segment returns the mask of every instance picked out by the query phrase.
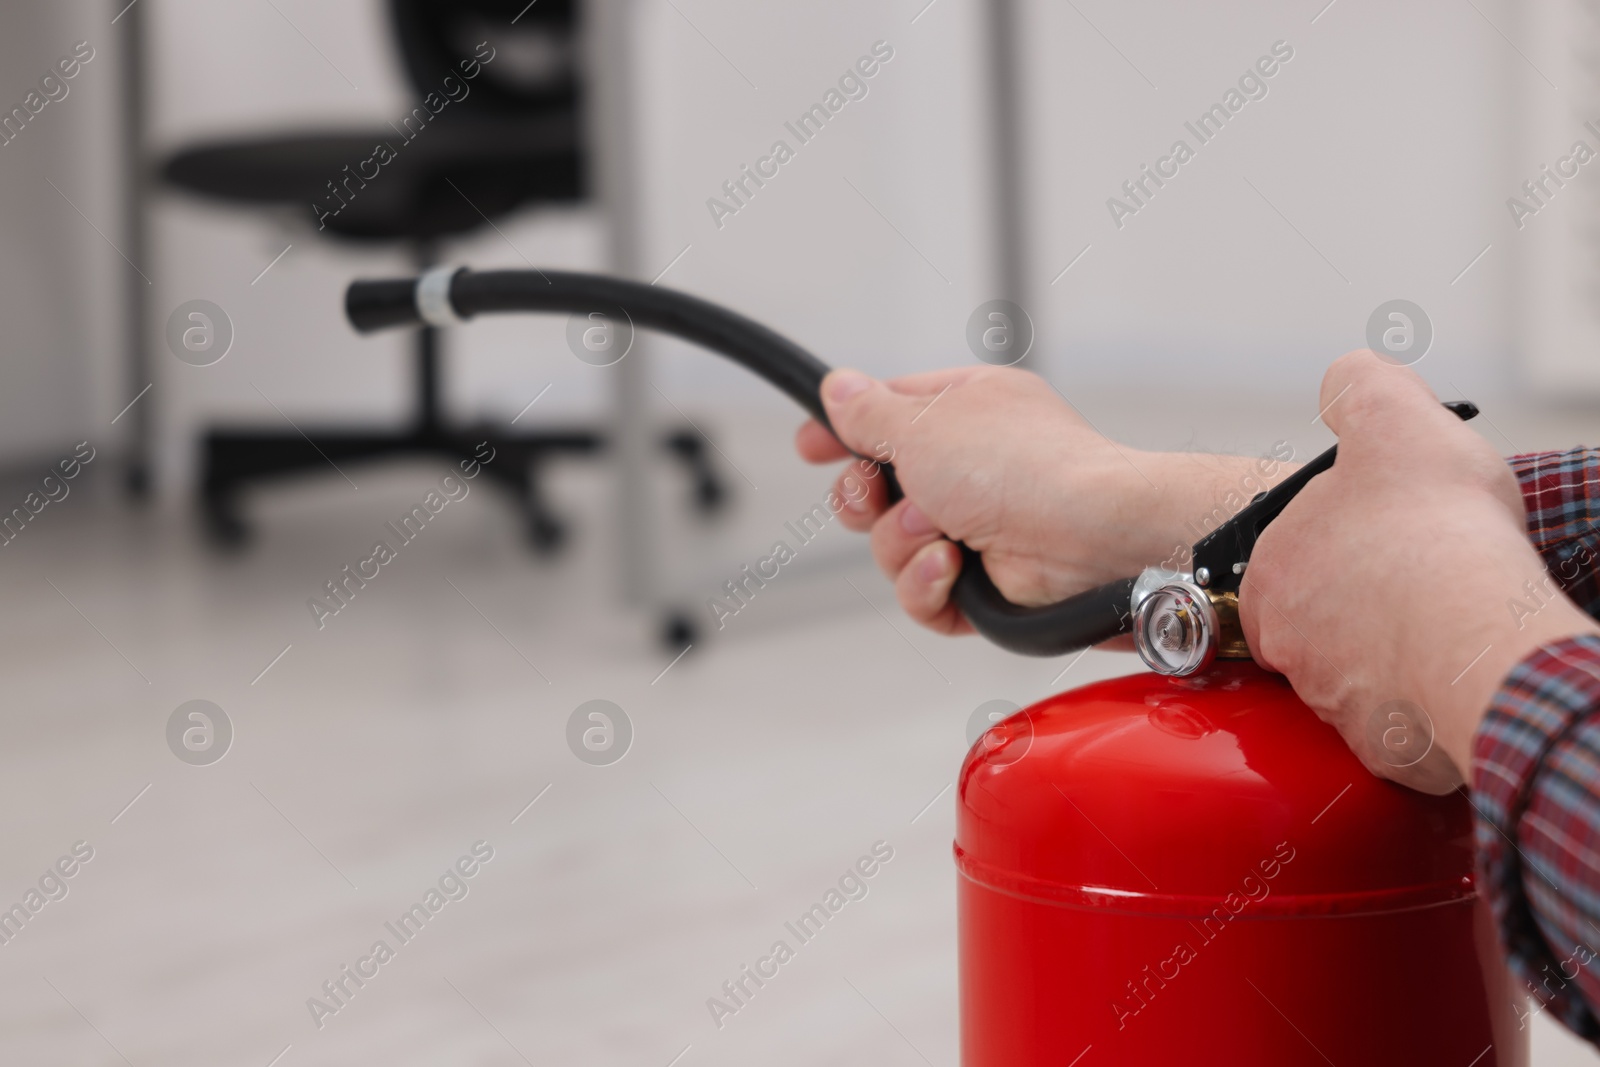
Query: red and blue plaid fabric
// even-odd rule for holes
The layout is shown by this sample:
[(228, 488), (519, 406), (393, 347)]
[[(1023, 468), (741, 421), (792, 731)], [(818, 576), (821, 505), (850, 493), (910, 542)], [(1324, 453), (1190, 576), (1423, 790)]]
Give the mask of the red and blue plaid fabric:
[(1568, 596), (1591, 616), (1600, 617), (1600, 569), (1594, 565), (1600, 554), (1600, 449), (1582, 448), (1564, 452), (1539, 453), (1514, 457), (1510, 463), (1519, 480), (1525, 504), (1529, 537)]
[[(1585, 635), (1543, 645), (1514, 668), (1498, 692), (1475, 738), (1472, 780), (1480, 886), (1491, 904), (1513, 967), (1530, 992), (1529, 1014), (1547, 1009), (1580, 1036), (1600, 1044), (1600, 892), (1600, 715), (1600, 638)], [(1512, 462), (1524, 495), (1530, 536), (1552, 576), (1571, 599), (1592, 616), (1600, 617), (1600, 449), (1517, 456)], [(1513, 615), (1536, 610), (1550, 592), (1534, 588), (1520, 607), (1507, 605)]]

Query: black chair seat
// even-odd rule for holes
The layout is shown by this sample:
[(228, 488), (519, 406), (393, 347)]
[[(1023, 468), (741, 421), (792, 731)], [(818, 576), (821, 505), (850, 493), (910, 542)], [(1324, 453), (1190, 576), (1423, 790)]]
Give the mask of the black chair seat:
[(530, 201), (540, 203), (577, 201), (584, 191), (577, 125), (566, 115), (530, 121), (490, 119), (445, 113), (408, 140), (392, 127), (203, 143), (174, 155), (163, 168), (162, 177), (176, 187), (226, 202), (283, 205), (304, 204), (308, 220), (340, 235), (357, 239), (430, 241), (467, 232)]
[[(159, 169), (165, 185), (234, 206), (270, 206), (305, 219), (320, 235), (406, 246), (422, 269), (437, 263), (446, 240), (489, 226), (519, 208), (590, 200), (581, 120), (583, 91), (577, 0), (387, 0), (411, 88), (422, 99), (472, 86), (433, 117), (361, 128), (281, 130), (270, 136), (215, 138), (184, 147)], [(202, 438), (202, 499), (208, 532), (217, 545), (240, 545), (250, 532), (241, 509), (251, 487), (281, 478), (392, 457), (471, 458), (485, 441), (499, 456), (485, 473), (518, 503), (533, 548), (546, 554), (560, 547), (567, 524), (543, 500), (544, 467), (558, 458), (595, 455), (612, 443), (607, 429), (596, 426), (561, 430), (461, 424), (445, 416), (439, 330), (426, 326), (413, 336), (414, 402), (409, 425), (391, 430), (350, 424), (290, 429), (214, 428)], [(726, 494), (704, 438), (690, 427), (657, 442), (691, 476), (695, 509), (708, 514), (719, 508)], [(673, 612), (662, 632), (674, 653), (693, 640), (688, 617)]]

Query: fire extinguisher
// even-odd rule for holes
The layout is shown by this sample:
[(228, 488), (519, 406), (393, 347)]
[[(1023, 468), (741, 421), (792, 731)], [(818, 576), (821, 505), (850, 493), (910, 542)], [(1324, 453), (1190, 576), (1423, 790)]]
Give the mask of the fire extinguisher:
[[(996, 724), (970, 750), (960, 774), (955, 858), (959, 876), (961, 1042), (964, 1067), (1272, 1065), (1523, 1067), (1528, 1055), (1520, 1003), (1486, 906), (1474, 889), (1471, 809), (1465, 795), (1426, 796), (1373, 776), (1282, 680), (1252, 663), (1238, 626), (1238, 591), (1257, 537), (1307, 482), (1334, 462), (1330, 448), (1193, 546), (1192, 573), (1152, 570), (1040, 608), (1007, 602), (969, 547), (951, 597), (981, 635), (1022, 655), (1061, 655), (1131, 632), (1148, 672), (1093, 684), (1046, 699)], [(588, 273), (442, 269), (414, 278), (354, 282), (345, 296), (347, 316), (360, 332), (405, 325), (452, 326), (485, 313), (548, 312), (617, 317), (700, 344), (756, 372), (829, 427), (819, 390), (827, 365), (766, 327), (697, 297)], [(1458, 416), (1472, 418), (1472, 404), (1454, 403)]]

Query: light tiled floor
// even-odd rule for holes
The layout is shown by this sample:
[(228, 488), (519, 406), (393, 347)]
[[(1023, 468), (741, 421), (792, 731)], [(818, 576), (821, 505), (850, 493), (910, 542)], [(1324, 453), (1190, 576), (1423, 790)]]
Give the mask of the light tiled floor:
[[(1026, 703), (1058, 688), (1135, 668), (1128, 657), (1092, 652), (1058, 682), (1064, 661), (1022, 661), (971, 640), (947, 640), (912, 630), (850, 536), (833, 529), (718, 636), (674, 664), (648, 640), (643, 620), (614, 606), (601, 480), (564, 476), (555, 491), (584, 524), (572, 556), (555, 568), (531, 561), (487, 486), (447, 510), (320, 632), (304, 602), (443, 473), (426, 467), (352, 473), (359, 493), (335, 477), (263, 500), (260, 544), (237, 560), (208, 555), (181, 511), (128, 514), (87, 490), (52, 508), (0, 556), (0, 636), (5, 734), (0, 750), (0, 901), (16, 900), (74, 841), (89, 841), (95, 856), (0, 954), (0, 1063), (54, 1065), (617, 1064), (880, 1064), (957, 1064), (951, 785), (971, 710), (990, 698)], [(679, 586), (703, 598), (823, 491), (825, 480), (752, 432), (735, 455), (762, 490), (743, 494), (735, 521), (706, 533), (668, 523), (661, 534)], [(720, 1030), (704, 1004), (878, 840), (895, 850), (870, 887)], [(478, 840), (495, 852), (454, 900), (319, 1029), (305, 1002), (359, 957)], [(566, 719), (580, 703), (602, 697), (623, 707), (637, 730), (630, 753), (609, 767), (585, 766), (566, 747)], [(168, 751), (164, 730), (173, 708), (200, 697), (223, 707), (237, 732), (225, 759), (190, 767)], [(1596, 1063), (1541, 1021), (1537, 1063)]]

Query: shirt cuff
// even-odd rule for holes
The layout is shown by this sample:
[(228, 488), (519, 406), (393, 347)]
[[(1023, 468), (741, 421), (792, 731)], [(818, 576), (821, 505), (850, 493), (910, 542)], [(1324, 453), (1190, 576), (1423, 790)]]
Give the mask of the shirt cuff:
[[(1592, 966), (1600, 936), (1580, 905), (1592, 881), (1580, 836), (1600, 834), (1600, 799), (1591, 778), (1575, 794), (1571, 777), (1549, 769), (1570, 759), (1591, 763), (1600, 743), (1600, 720), (1592, 715), (1600, 706), (1600, 637), (1585, 635), (1551, 642), (1533, 651), (1508, 674), (1475, 737), (1472, 772), (1476, 852), (1480, 890), (1489, 900), (1512, 967), (1536, 999), (1555, 1013), (1570, 1030), (1592, 1041), (1600, 1037), (1600, 1023), (1589, 1005), (1599, 990)], [(1581, 831), (1569, 835), (1556, 827)]]
[[(1514, 456), (1509, 463), (1518, 480), (1524, 503), (1528, 536), (1557, 583), (1578, 606), (1590, 614), (1600, 616), (1600, 582), (1595, 564), (1600, 553), (1600, 449), (1578, 448), (1563, 452), (1551, 452)], [(1508, 600), (1508, 607), (1520, 626), (1523, 619), (1538, 611), (1552, 590), (1529, 590), (1528, 598)]]

